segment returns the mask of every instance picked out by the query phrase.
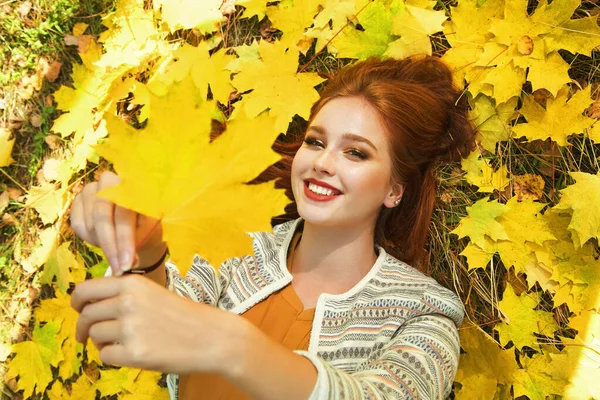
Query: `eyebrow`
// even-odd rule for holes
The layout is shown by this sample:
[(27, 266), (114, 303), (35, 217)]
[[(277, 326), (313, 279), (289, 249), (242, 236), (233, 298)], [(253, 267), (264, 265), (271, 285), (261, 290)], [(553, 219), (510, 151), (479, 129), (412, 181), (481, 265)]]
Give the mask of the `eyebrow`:
[[(366, 144), (373, 148), (373, 150), (377, 151), (377, 149), (373, 143), (371, 141), (364, 137), (359, 135), (347, 132), (347, 133), (342, 134), (342, 138), (345, 139), (353, 141), (361, 142)], [(320, 126), (314, 125), (313, 126), (309, 126), (307, 130), (312, 130), (316, 132), (321, 135), (326, 135), (326, 132), (324, 128)]]

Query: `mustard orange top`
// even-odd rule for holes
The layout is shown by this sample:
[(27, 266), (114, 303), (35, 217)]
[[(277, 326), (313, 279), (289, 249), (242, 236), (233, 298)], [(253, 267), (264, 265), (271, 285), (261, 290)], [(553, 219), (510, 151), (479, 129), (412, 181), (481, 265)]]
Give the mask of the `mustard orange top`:
[[(272, 339), (280, 343), (290, 350), (308, 350), (309, 340), (315, 312), (315, 308), (303, 310), (304, 306), (290, 283), (282, 289), (274, 293), (245, 312), (241, 315), (251, 322)], [(181, 375), (179, 381), (179, 400), (185, 400), (247, 400), (251, 399), (227, 380), (215, 374), (194, 374), (192, 375)], [(290, 249), (294, 249), (299, 239), (300, 235), (293, 239)], [(289, 253), (288, 260), (288, 268), (291, 272), (290, 263), (292, 252)]]

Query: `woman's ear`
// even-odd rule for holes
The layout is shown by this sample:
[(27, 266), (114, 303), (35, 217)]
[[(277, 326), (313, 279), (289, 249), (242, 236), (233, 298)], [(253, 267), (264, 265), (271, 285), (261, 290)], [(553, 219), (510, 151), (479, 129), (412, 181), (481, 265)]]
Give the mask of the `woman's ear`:
[(404, 184), (394, 183), (390, 191), (384, 200), (384, 204), (387, 208), (391, 208), (395, 207), (399, 205), (404, 192)]

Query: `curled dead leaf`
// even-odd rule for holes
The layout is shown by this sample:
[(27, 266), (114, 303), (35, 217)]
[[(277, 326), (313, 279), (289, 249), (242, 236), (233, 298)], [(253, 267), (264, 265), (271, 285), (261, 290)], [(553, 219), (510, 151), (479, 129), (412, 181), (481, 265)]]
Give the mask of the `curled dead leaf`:
[(83, 54), (87, 52), (89, 47), (92, 40), (92, 37), (89, 35), (84, 35), (79, 37), (78, 44), (77, 43), (79, 53)]
[(43, 168), (41, 168), (37, 171), (36, 176), (37, 182), (41, 185), (48, 183), (48, 180), (45, 175), (44, 172)]
[(534, 43), (532, 39), (528, 36), (524, 34), (519, 40), (517, 44), (517, 49), (520, 54), (525, 55), (530, 55), (533, 51), (534, 47)]
[(21, 202), (23, 201), (23, 193), (20, 189), (12, 187), (11, 187), (7, 189), (8, 194), (10, 199), (13, 200)]
[(53, 82), (58, 78), (62, 65), (62, 63), (58, 61), (53, 61), (44, 72), (44, 76), (48, 81)]
[(30, 12), (32, 7), (32, 3), (30, 1), (26, 1), (21, 4), (18, 7), (19, 14), (22, 19), (26, 17), (29, 13)]
[(600, 99), (597, 99), (590, 107), (587, 113), (590, 118), (600, 119)]
[(29, 119), (30, 122), (33, 127), (40, 127), (42, 124), (42, 120), (40, 115), (38, 114), (32, 114)]
[(234, 13), (235, 11), (235, 5), (236, 1), (234, 0), (224, 0), (219, 10), (220, 10), (222, 14), (228, 16)]
[(6, 226), (17, 226), (18, 224), (18, 222), (14, 216), (14, 215), (6, 213), (2, 215), (2, 224)]
[(77, 46), (79, 42), (79, 38), (77, 36), (69, 34), (65, 34), (64, 37), (64, 39), (65, 45), (70, 46)]
[(526, 175), (515, 176), (514, 181), (514, 192), (517, 197), (518, 201), (529, 200), (540, 200), (543, 194), (545, 183), (542, 177), (536, 174), (524, 174)]
[(28, 325), (30, 320), (31, 320), (31, 310), (28, 306), (24, 308), (20, 309), (15, 318), (16, 322), (23, 326), (27, 326)]
[(57, 135), (49, 134), (44, 138), (45, 142), (51, 150), (54, 150), (59, 147), (61, 141), (60, 139)]

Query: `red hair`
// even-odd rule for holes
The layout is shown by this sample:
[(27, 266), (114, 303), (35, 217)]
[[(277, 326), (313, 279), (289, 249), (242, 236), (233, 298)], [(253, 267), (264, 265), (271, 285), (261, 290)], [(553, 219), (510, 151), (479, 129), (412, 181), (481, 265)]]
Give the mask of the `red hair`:
[[(435, 166), (440, 162), (458, 161), (469, 154), (475, 147), (475, 129), (467, 117), (467, 104), (460, 91), (453, 84), (451, 70), (439, 59), (431, 56), (401, 60), (370, 58), (342, 68), (328, 83), (317, 102), (311, 108), (309, 124), (326, 103), (337, 97), (359, 97), (367, 101), (379, 114), (389, 138), (394, 182), (404, 184), (404, 191), (400, 205), (393, 208), (382, 207), (376, 225), (374, 241), (395, 257), (410, 264), (416, 265), (425, 260), (425, 247), (436, 196)], [(277, 184), (294, 201), (290, 179), (292, 158), (302, 143), (302, 137), (286, 143), (283, 136), (273, 147), (284, 158), (261, 175), (260, 181), (271, 178), (281, 178)], [(286, 210), (286, 214), (274, 219), (274, 223), (298, 217), (294, 202)]]

